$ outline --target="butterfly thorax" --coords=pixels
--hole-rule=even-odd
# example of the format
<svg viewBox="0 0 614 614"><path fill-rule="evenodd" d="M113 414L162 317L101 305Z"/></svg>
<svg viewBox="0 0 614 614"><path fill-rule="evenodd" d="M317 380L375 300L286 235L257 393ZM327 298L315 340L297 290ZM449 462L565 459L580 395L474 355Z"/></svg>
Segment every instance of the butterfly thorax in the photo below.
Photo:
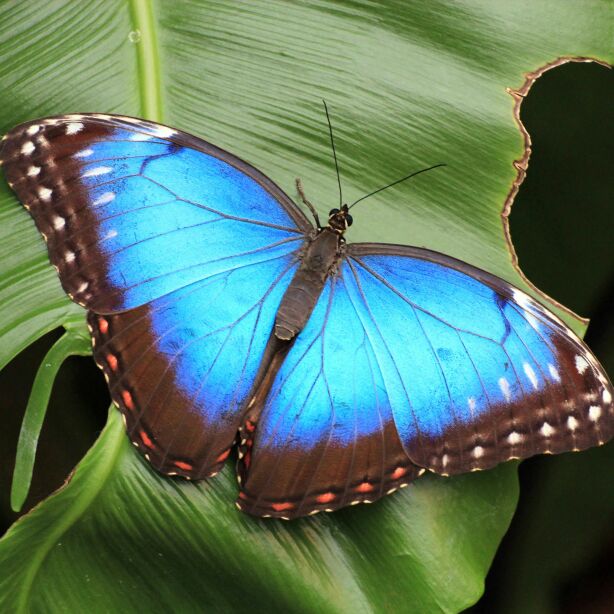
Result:
<svg viewBox="0 0 614 614"><path fill-rule="evenodd" d="M303 329L309 318L323 289L327 279L336 269L342 255L345 243L343 233L329 225L318 230L313 238L307 242L301 256L301 263L283 297L276 315L274 333L278 339L288 341L292 339Z"/></svg>

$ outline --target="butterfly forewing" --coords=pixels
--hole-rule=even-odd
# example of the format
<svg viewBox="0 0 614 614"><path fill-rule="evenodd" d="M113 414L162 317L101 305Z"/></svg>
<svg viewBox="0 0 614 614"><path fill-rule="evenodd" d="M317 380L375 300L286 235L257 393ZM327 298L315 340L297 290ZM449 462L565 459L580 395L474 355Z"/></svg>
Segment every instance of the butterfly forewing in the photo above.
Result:
<svg viewBox="0 0 614 614"><path fill-rule="evenodd" d="M395 364L399 380L389 385L389 390L403 390L394 403L395 421L408 456L417 464L444 475L491 467L510 458L524 458L540 452L553 453L582 449L608 441L614 433L614 415L611 383L590 350L562 321L524 293L496 277L454 259L429 251L405 246L351 245L348 265L362 293L367 324L380 335L380 345Z"/></svg>
<svg viewBox="0 0 614 614"><path fill-rule="evenodd" d="M112 116L73 115L39 120L15 128L7 136L1 152L7 180L31 214L47 242L51 261L58 268L65 291L76 301L98 312L114 312L136 307L176 289L249 262L257 262L263 252L274 246L292 243L295 251L310 224L287 196L259 172L237 158L185 133L141 120Z"/></svg>
<svg viewBox="0 0 614 614"><path fill-rule="evenodd" d="M303 215L271 181L241 160L190 135L142 120L113 116L74 115L39 120L17 127L6 136L1 154L7 179L32 216L46 240L51 261L58 269L63 286L73 299L90 309L88 320L93 336L95 358L107 377L113 398L124 414L131 439L159 470L199 478L219 470L235 438L246 397L254 382L281 296L290 282L305 230L311 227Z"/></svg>

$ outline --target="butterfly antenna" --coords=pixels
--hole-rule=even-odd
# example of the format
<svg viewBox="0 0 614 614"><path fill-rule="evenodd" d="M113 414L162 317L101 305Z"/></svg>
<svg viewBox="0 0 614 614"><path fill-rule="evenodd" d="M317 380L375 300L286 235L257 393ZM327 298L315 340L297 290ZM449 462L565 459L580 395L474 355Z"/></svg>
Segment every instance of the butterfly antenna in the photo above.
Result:
<svg viewBox="0 0 614 614"><path fill-rule="evenodd" d="M336 153L333 134L333 130L327 105L325 100L323 100L326 115L329 129L330 138L334 159L339 189L339 197L340 201L339 208L341 208L343 203L341 182L339 168Z"/></svg>
<svg viewBox="0 0 614 614"><path fill-rule="evenodd" d="M407 180L419 174L435 169L435 168L447 166L444 162L430 167L419 170L376 190L360 198L350 205L349 208L351 208L360 202L371 196Z"/></svg>

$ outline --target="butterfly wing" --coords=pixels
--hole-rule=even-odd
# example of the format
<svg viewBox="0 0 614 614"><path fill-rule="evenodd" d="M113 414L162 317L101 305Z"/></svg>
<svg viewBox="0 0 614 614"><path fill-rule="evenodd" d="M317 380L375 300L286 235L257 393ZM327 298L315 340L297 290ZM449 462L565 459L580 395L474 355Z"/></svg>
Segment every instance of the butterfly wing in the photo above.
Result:
<svg viewBox="0 0 614 614"><path fill-rule="evenodd" d="M76 301L97 312L106 313L134 308L185 285L259 257L273 244L293 243L312 227L291 200L265 176L241 160L191 135L143 120L107 115L71 115L39 120L18 126L6 136L1 153L7 181L28 209L47 242L51 261L58 268L63 287Z"/></svg>
<svg viewBox="0 0 614 614"><path fill-rule="evenodd" d="M160 470L199 478L218 468L235 436L245 398L255 380L279 301L291 278L304 234L312 226L287 196L266 177L241 160L193 136L143 120L108 115L72 115L39 120L16 127L4 140L1 154L7 180L27 208L47 242L50 257L68 294L90 311L88 319L93 335L95 359L105 370L113 398L125 416L131 438Z"/></svg>
<svg viewBox="0 0 614 614"><path fill-rule="evenodd" d="M371 326L377 326L383 344L398 369L398 380L387 387L389 391L398 385L408 394L392 399L396 424L405 449L414 462L443 475L488 468L511 458L524 458L539 453L557 453L602 444L614 435L614 414L611 383L591 351L560 319L525 294L497 277L449 257L417 248L365 244L351 246L348 265L363 294ZM381 326L386 320L393 326Z"/></svg>
<svg viewBox="0 0 614 614"><path fill-rule="evenodd" d="M561 321L531 298L498 278L459 261L427 250L400 246L361 244L349 246L343 263L281 369L254 432L253 443L246 441L239 506L253 514L292 517L379 497L416 476L418 466L445 475L485 469L512 458L524 458L540 452L552 453L582 449L608 441L614 433L613 391L605 373L587 347Z"/></svg>

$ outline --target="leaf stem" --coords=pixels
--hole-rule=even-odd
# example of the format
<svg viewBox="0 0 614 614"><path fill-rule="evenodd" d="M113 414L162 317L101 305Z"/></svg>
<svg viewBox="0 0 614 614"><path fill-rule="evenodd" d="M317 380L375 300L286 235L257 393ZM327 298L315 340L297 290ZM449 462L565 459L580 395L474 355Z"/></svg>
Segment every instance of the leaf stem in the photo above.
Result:
<svg viewBox="0 0 614 614"><path fill-rule="evenodd" d="M14 611L18 614L30 612L31 608L29 604L36 578L46 558L58 541L94 502L106 484L120 456L123 443L125 445L124 426L119 414L112 405L109 410L107 423L95 445L91 448L79 464L69 483L65 484L63 490L73 493L64 499L51 497L42 504L47 506L47 513L50 505L58 502L65 507L59 520L50 523L41 538L37 540L34 551L28 560L28 565L21 584L13 588L17 591ZM21 531L23 518L17 521L7 532L7 536L14 532Z"/></svg>
<svg viewBox="0 0 614 614"><path fill-rule="evenodd" d="M45 356L36 374L22 423L19 437L11 491L11 507L16 512L20 511L27 496L30 488L34 463L39 438L56 374L67 357L74 355L91 355L91 349L88 342L84 337L73 332L66 332L50 349Z"/></svg>
<svg viewBox="0 0 614 614"><path fill-rule="evenodd" d="M150 0L131 0L130 7L133 24L133 31L130 35L135 37L134 42L136 48L139 78L139 87L141 102L141 112L144 118L161 123L163 115L162 93L160 79L160 66L158 44L153 4Z"/></svg>

